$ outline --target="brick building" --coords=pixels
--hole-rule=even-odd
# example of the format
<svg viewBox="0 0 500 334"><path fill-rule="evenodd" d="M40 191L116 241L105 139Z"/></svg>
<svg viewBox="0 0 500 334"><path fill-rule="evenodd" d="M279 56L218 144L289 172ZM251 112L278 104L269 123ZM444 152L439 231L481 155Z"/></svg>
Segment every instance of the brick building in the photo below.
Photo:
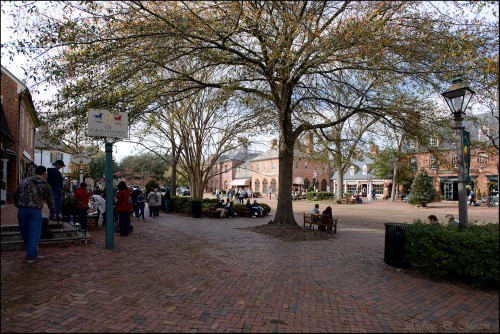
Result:
<svg viewBox="0 0 500 334"><path fill-rule="evenodd" d="M1 157L2 161L1 165L1 184L2 204L7 203L12 203L12 196L20 180L34 174L35 140L35 133L36 129L39 125L39 120L32 99L31 95L27 87L3 66L1 66L1 94L2 116Z"/></svg>

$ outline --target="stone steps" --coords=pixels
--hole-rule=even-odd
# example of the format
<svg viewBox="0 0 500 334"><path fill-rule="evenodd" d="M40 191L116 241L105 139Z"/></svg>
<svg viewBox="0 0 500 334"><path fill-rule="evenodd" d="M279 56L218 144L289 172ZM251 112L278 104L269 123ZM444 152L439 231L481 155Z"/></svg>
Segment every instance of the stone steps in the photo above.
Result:
<svg viewBox="0 0 500 334"><path fill-rule="evenodd" d="M75 244L86 244L92 242L91 232L79 230L69 223L61 221L49 221L49 229L52 233L53 238L41 238L39 242L39 247L66 247ZM24 249L25 247L19 232L19 228L18 224L5 224L1 226L0 245L1 251L11 250Z"/></svg>

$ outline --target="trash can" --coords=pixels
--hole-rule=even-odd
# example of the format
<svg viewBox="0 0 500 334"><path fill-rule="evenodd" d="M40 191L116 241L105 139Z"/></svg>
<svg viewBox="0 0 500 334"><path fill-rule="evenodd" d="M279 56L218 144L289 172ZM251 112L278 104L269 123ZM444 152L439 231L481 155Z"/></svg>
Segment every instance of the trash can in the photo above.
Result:
<svg viewBox="0 0 500 334"><path fill-rule="evenodd" d="M386 228L385 239L384 256L384 260L387 264L398 267L407 267L411 264L404 260L405 256L405 251L404 249L406 241L406 235L405 230L411 224L393 223L384 223Z"/></svg>
<svg viewBox="0 0 500 334"><path fill-rule="evenodd" d="M191 201L191 205L192 217L195 218L201 218L202 214L202 201L200 200L193 200Z"/></svg>

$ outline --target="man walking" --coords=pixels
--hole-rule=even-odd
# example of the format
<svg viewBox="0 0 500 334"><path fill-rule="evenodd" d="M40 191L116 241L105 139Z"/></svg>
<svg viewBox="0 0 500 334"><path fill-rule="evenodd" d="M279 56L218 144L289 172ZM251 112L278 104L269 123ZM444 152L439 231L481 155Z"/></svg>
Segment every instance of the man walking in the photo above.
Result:
<svg viewBox="0 0 500 334"><path fill-rule="evenodd" d="M56 160L53 164L54 168L47 168L47 181L50 186L51 187L55 204L55 216L57 220L59 220L62 207L63 203L64 178L60 171L61 168L65 166L64 162L61 160Z"/></svg>
<svg viewBox="0 0 500 334"><path fill-rule="evenodd" d="M45 202L48 206L52 214L55 212L55 204L51 188L45 179L46 169L44 166L37 166L35 169L35 176L24 179L20 182L14 194L14 203L18 210L18 220L20 233L26 247L26 262L32 262L44 260L43 256L38 255L38 243L41 235L42 221L42 210Z"/></svg>

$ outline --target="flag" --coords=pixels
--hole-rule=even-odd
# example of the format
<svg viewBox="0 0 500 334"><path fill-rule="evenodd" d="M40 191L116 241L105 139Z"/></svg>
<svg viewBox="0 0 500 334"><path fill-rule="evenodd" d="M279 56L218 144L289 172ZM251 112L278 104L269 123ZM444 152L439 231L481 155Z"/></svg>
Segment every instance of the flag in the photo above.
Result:
<svg viewBox="0 0 500 334"><path fill-rule="evenodd" d="M471 179L469 174L470 168L470 132L463 130L463 137L464 143L463 141L464 159L464 166L466 179L466 183L471 183Z"/></svg>

